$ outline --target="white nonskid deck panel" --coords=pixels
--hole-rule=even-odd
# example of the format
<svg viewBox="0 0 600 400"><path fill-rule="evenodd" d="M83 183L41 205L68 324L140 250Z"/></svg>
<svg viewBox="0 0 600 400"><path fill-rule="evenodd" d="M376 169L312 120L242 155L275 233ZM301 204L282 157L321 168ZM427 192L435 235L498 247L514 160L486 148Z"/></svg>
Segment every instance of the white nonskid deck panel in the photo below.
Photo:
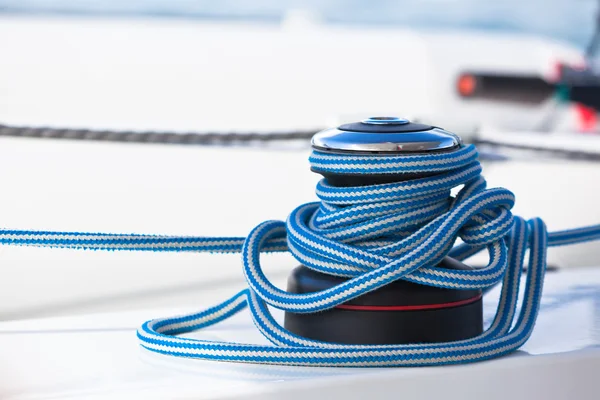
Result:
<svg viewBox="0 0 600 400"><path fill-rule="evenodd" d="M599 387L596 379L600 364L600 267L549 274L546 280L543 306L535 331L529 342L518 352L502 359L456 367L393 369L352 369L285 367L223 363L168 357L148 352L138 346L134 330L146 319L179 313L190 309L147 310L4 322L0 324L0 399L74 398L192 398L196 399L249 398L313 399L338 397L346 399L373 398L436 398L443 395L445 399L459 398L512 399L526 398L531 399L596 398ZM197 333L194 337L260 343L266 342L253 326L248 313L243 313L211 329ZM496 291L486 297L486 320L493 316Z"/></svg>

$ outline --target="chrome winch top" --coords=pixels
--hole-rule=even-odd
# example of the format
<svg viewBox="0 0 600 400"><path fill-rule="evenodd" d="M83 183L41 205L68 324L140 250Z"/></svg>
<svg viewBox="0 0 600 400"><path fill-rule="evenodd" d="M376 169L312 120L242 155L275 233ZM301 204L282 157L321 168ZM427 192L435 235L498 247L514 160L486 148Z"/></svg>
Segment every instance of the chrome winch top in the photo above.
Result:
<svg viewBox="0 0 600 400"><path fill-rule="evenodd" d="M339 153L377 153L390 154L417 153L437 151L449 151L462 146L462 141L458 135L433 126L417 123L413 123L405 119L396 117L371 117L360 122L345 124L335 128L326 129L314 135L311 143L315 150Z"/></svg>

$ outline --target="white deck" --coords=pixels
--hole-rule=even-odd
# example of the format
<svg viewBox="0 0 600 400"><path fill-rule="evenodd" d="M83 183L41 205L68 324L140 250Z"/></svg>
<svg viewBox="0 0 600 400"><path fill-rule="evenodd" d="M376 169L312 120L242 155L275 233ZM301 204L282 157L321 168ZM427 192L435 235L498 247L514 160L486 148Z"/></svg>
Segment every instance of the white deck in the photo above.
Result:
<svg viewBox="0 0 600 400"><path fill-rule="evenodd" d="M176 398L211 399L223 398L282 399L363 399L367 398L396 399L400 396L413 399L443 398L448 399L596 399L600 386L597 381L597 372L600 368L600 269L589 269L548 274L545 285L544 303L534 334L521 351L502 359L463 366L407 369L350 369L283 367L232 364L173 358L151 353L138 347L134 329L145 320L187 310L182 308L93 314L84 316L26 320L0 323L0 397L4 399L72 398L83 399L147 398L152 399ZM244 312L231 320L194 336L198 337L262 343L266 342L253 326L248 313ZM485 300L487 320L494 313L494 297L493 293Z"/></svg>

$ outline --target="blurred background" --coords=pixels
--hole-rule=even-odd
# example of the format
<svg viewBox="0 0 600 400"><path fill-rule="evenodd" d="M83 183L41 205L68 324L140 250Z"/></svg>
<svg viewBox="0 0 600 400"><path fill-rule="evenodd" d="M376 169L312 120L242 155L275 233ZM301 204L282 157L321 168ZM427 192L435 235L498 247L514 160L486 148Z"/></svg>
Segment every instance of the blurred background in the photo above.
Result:
<svg viewBox="0 0 600 400"><path fill-rule="evenodd" d="M0 225L16 229L128 232L209 236L243 236L264 219L284 219L297 204L315 199L314 186L319 177L308 171L309 136L320 129L376 115L397 115L450 129L479 146L490 186L506 186L517 194L516 214L544 217L551 231L600 222L600 139L596 113L600 108L600 80L596 66L599 3L594 0L479 1L474 0L166 1L0 0ZM0 320L152 307L188 307L213 303L245 286L237 256L82 252L55 249L1 248L0 253ZM592 243L551 251L550 263L560 269L598 265L600 250ZM295 261L288 255L268 255L264 259L271 277L282 285ZM248 133L282 134L279 141L243 140Z"/></svg>
<svg viewBox="0 0 600 400"><path fill-rule="evenodd" d="M320 128L333 122L375 112L399 112L413 119L429 120L456 130L471 132L486 123L512 129L593 130L590 112L562 109L557 113L552 100L561 67L582 68L593 61L598 3L592 0L511 1L437 0L415 1L180 1L0 1L2 59L1 118L5 123L140 129L287 130Z"/></svg>

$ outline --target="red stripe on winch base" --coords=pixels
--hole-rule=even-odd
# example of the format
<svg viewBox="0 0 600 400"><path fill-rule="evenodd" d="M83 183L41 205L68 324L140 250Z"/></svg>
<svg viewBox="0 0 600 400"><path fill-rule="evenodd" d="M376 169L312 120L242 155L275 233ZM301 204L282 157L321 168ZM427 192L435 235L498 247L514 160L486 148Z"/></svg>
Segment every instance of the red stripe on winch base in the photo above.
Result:
<svg viewBox="0 0 600 400"><path fill-rule="evenodd" d="M406 311L425 310L440 309L456 307L473 303L482 298L482 294L468 299L453 302L436 304L417 305L395 306L380 306L358 305L340 305L334 308L340 309L360 311Z"/></svg>

